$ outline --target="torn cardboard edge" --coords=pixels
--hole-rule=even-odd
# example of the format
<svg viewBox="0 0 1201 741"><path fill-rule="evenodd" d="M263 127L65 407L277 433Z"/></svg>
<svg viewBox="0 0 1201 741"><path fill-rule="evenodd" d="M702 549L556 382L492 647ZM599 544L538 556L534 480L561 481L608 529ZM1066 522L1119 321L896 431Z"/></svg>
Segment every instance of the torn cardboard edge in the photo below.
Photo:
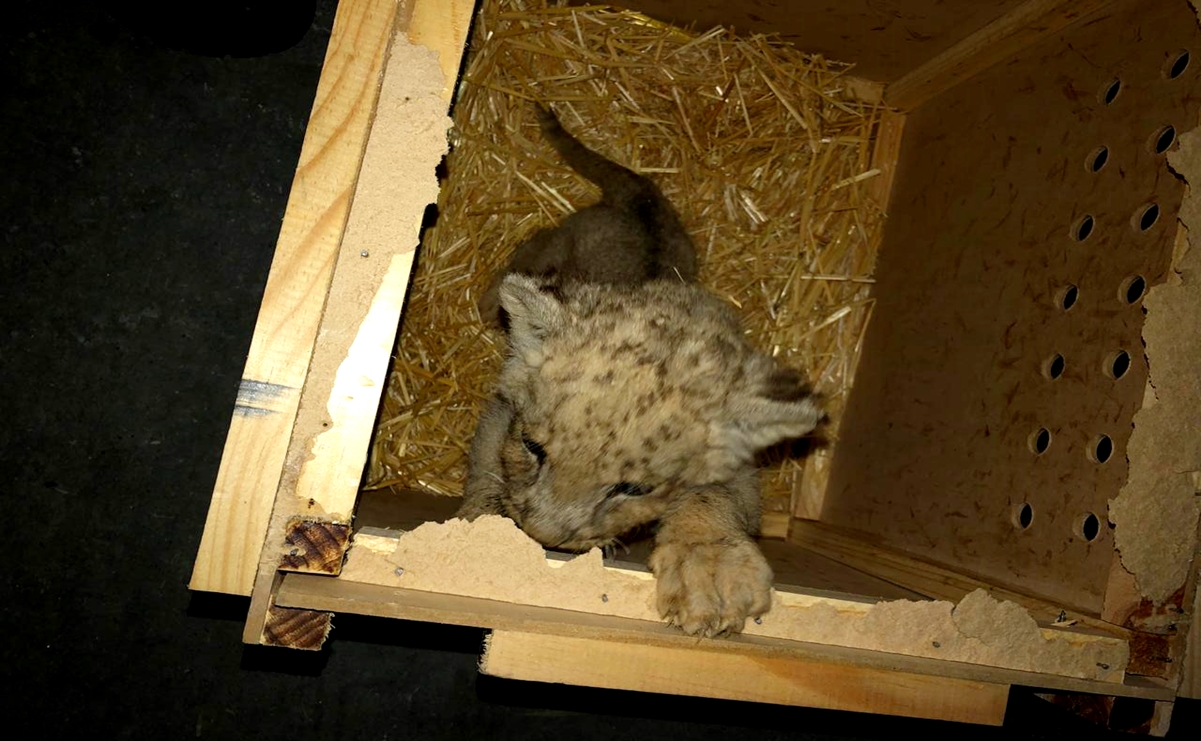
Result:
<svg viewBox="0 0 1201 741"><path fill-rule="evenodd" d="M1185 592L1196 545L1197 524L1201 513L1201 497L1197 497L1201 476L1201 386L1196 369L1201 359L1201 245L1192 244L1201 230L1201 197L1187 189L1178 215L1180 229L1167 282L1152 288L1142 300L1146 317L1142 335L1149 376L1143 405L1135 415L1127 450L1129 472L1126 484L1109 504L1109 520L1115 527L1115 543L1118 554L1110 584L1126 594L1119 598L1107 593L1106 618L1127 622L1144 600L1152 602L1149 617L1134 628L1168 632L1183 616L1184 605L1174 605ZM1179 148L1167 155L1171 171L1186 181L1201 182L1201 131L1194 129L1179 137ZM1170 602L1169 609L1153 609Z"/></svg>
<svg viewBox="0 0 1201 741"><path fill-rule="evenodd" d="M958 602L901 600L870 603L852 596L776 589L773 594L773 609L758 621L747 621L744 631L746 635L854 648L1117 683L1123 681L1129 653L1125 640L1087 632L1039 626L1021 606L995 599L979 589ZM565 560L549 559L541 546L505 517L485 516L470 523L456 518L443 523L426 523L411 531L390 536L357 533L340 578L357 582L662 623L655 607L655 581L650 573L604 566L599 549Z"/></svg>

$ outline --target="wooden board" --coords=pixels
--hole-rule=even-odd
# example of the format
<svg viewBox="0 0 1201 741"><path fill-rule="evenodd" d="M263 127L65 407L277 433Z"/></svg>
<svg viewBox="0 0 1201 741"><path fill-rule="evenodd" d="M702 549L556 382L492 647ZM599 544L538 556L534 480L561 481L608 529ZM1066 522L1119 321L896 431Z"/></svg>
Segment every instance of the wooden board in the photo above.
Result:
<svg viewBox="0 0 1201 741"><path fill-rule="evenodd" d="M851 663L861 666L975 681L1068 691L1167 700L1174 698L1174 689L1156 681L1129 677L1122 683L1067 677L865 650L748 636L720 639L698 639L686 636L665 624L551 608L512 604L484 599L417 591L308 574L285 574L276 596L277 606L552 635L569 636L608 641L635 642L644 645L707 649L759 657L785 656Z"/></svg>
<svg viewBox="0 0 1201 741"><path fill-rule="evenodd" d="M1148 142L1167 123L1183 131L1198 120L1201 84L1195 61L1178 80L1166 79L1163 67L1179 48L1201 49L1201 35L1186 3L1116 3L1100 18L1078 25L936 97L909 115L877 278L876 305L843 428L821 520L869 533L889 544L1084 613L1099 614L1114 545L1106 520L1107 503L1126 480L1125 446L1147 377L1141 347L1142 312L1119 297L1126 278L1138 274L1151 286L1165 278L1183 188ZM1130 224L1135 211L1152 200L1161 208L1157 224L1143 234ZM1119 349L1130 351L1130 370L1117 381L1105 375L1106 361ZM1094 435L1109 435L1114 453L1104 465L1089 459ZM1095 219L1093 233L1082 243L1072 238L1072 227L1087 213ZM1052 442L1041 456L1031 451L1031 439L1040 427L1049 430ZM1099 146L1108 146L1108 162L1095 174L1085 166ZM1055 353L1066 359L1062 376L1051 381L1044 370ZM1123 86L1110 106L1100 100L1102 88L1117 77ZM1096 538L1090 542L1080 533L1087 512L1097 516ZM1078 299L1068 312L1059 303L1067 285L1077 285ZM1019 514L1024 503L1032 506L1033 520L1023 530Z"/></svg>
<svg viewBox="0 0 1201 741"><path fill-rule="evenodd" d="M397 7L395 0L343 0L339 5L315 99L250 348L190 584L190 589L244 595L250 593L296 413L333 269L333 257L340 243L378 89L378 79Z"/></svg>
<svg viewBox="0 0 1201 741"><path fill-rule="evenodd" d="M669 647L508 631L493 631L487 642L479 668L483 674L513 679L824 708L995 725L1002 724L1008 697L1009 685L898 672L804 658L756 658L698 648Z"/></svg>
<svg viewBox="0 0 1201 741"><path fill-rule="evenodd" d="M846 0L837 3L808 0L751 0L735 3L717 0L625 0L621 5L679 25L695 24L701 31L715 25L732 26L741 32L778 34L804 51L822 54L833 60L856 63L855 74L877 81L892 81L915 69L974 32L1022 4L1022 0L978 0L950 3L939 0L911 0L883 3L872 0ZM586 5L586 0L572 0L573 4Z"/></svg>
<svg viewBox="0 0 1201 741"><path fill-rule="evenodd" d="M429 34L451 45L439 52L409 42L403 26L392 38L371 130L364 150L352 206L339 249L312 354L255 579L244 639L252 643L261 641L280 567L295 568L287 559L294 548L286 542L286 533L298 520L349 524L351 519L418 242L426 206L437 199L436 168L447 149L448 115L445 69L457 69L459 64L439 61L462 54L467 25L454 34ZM444 23L455 15L435 13L423 16ZM415 7L412 18L422 17Z"/></svg>

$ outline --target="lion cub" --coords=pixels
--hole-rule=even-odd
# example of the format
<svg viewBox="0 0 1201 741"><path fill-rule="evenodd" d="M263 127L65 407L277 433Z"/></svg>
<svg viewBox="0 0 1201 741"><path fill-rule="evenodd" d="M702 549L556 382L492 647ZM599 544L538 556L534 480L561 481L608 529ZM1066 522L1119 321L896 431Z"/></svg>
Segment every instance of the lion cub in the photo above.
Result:
<svg viewBox="0 0 1201 741"><path fill-rule="evenodd" d="M540 111L543 134L572 167L602 187L603 199L518 247L511 264L480 303L486 320L507 318L510 351L494 397L482 415L472 445L461 518L497 513L513 519L526 533L548 547L578 551L605 545L639 526L658 522L650 565L657 578L657 603L663 617L689 634L712 636L742 631L746 619L769 610L772 572L753 539L760 522L760 497L755 458L761 449L811 432L823 414L796 374L749 346L734 310L695 283L695 251L670 204L649 180L590 151L564 131L552 113Z"/></svg>

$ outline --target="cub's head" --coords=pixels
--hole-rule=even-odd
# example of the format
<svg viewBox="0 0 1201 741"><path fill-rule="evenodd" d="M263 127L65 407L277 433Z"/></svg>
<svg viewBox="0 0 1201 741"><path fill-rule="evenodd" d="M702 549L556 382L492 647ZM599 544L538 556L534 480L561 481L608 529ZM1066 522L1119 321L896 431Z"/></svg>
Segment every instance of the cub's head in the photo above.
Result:
<svg viewBox="0 0 1201 741"><path fill-rule="evenodd" d="M692 486L726 484L751 465L758 450L812 431L823 413L801 386L799 375L749 347L732 309L696 285L661 280L636 287L552 283L522 275L508 275L500 286L500 304L509 316L510 352L497 389L513 412L492 472L502 485L502 508L530 535L549 547L580 550L603 544L662 516L676 495Z"/></svg>

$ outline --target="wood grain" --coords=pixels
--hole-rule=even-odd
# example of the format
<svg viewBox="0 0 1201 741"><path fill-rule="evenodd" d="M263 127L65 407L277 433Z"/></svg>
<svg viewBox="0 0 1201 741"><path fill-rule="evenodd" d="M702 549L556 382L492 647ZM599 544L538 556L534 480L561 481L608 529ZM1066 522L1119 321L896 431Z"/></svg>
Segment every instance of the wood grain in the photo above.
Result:
<svg viewBox="0 0 1201 741"><path fill-rule="evenodd" d="M258 566L243 640L261 642L280 568L308 568L310 564L294 562L287 527L298 519L348 526L353 513L370 440L427 207L438 195L436 168L447 149L448 89L442 66L457 68L452 59L462 53L464 40L450 33L429 35L449 46L436 52L410 43L403 32L392 38L368 141L363 151L353 201L335 263L305 381ZM325 554L318 564L340 563L340 554ZM415 6L411 19L423 14Z"/></svg>
<svg viewBox="0 0 1201 741"><path fill-rule="evenodd" d="M755 658L697 648L682 648L518 632L494 631L487 642L479 670L487 675L514 679L835 709L993 725L1001 725L1008 698L1009 685L913 674L803 658Z"/></svg>
<svg viewBox="0 0 1201 741"><path fill-rule="evenodd" d="M704 649L763 657L796 657L853 663L861 666L1000 684L1166 700L1174 698L1174 689L1154 680L1130 677L1119 683L1005 669L889 653L750 636L721 639L695 639L661 623L397 588L308 574L284 574L275 599L280 606L533 633L630 642L648 645Z"/></svg>
<svg viewBox="0 0 1201 741"><path fill-rule="evenodd" d="M296 413L333 269L333 258L341 239L377 93L379 76L396 7L394 0L343 0L339 6L247 360L190 584L190 589L244 595L250 593Z"/></svg>
<svg viewBox="0 0 1201 741"><path fill-rule="evenodd" d="M1141 274L1151 286L1166 279L1183 187L1147 142L1167 122L1181 131L1196 124L1201 107L1201 77L1195 69L1174 81L1162 74L1165 62L1178 48L1201 48L1201 34L1187 3L1126 1L1111 6L1093 22L1078 25L957 86L909 115L876 278L876 304L843 425L821 520L867 533L890 546L1084 614L1099 615L1115 542L1106 522L1107 505L1127 479L1126 446L1134 413L1142 402L1147 370L1141 351L1142 311L1118 297L1125 278ZM1138 208L1153 200L1161 208L1157 224L1143 233L1130 224ZM1118 349L1129 349L1133 362L1121 380L1106 375L1105 360ZM1090 459L1093 440L1101 433L1111 437L1113 456L1102 465ZM1094 230L1084 242L1072 238L1072 226L1086 214L1093 216ZM1050 447L1039 456L1029 442L1040 427L1051 432ZM1068 284L1078 286L1078 301L1065 312L1058 293ZM1101 89L1117 77L1123 87L1110 106L1101 101ZM1108 161L1098 173L1085 166L1099 146L1107 147ZM1065 359L1063 374L1052 381L1045 363L1057 353ZM1089 512L1098 519L1095 540L1085 538L1080 525ZM1025 504L1032 506L1033 520L1023 529L1018 515Z"/></svg>
<svg viewBox="0 0 1201 741"><path fill-rule="evenodd" d="M885 91L887 104L903 110L912 110L939 94L1055 34L1091 13L1108 5L1112 0L1029 0L965 38L888 85Z"/></svg>
<svg viewBox="0 0 1201 741"><path fill-rule="evenodd" d="M272 607L268 612L263 633L262 644L266 645L305 650L319 650L323 645L332 627L332 613L311 610L276 607Z"/></svg>

